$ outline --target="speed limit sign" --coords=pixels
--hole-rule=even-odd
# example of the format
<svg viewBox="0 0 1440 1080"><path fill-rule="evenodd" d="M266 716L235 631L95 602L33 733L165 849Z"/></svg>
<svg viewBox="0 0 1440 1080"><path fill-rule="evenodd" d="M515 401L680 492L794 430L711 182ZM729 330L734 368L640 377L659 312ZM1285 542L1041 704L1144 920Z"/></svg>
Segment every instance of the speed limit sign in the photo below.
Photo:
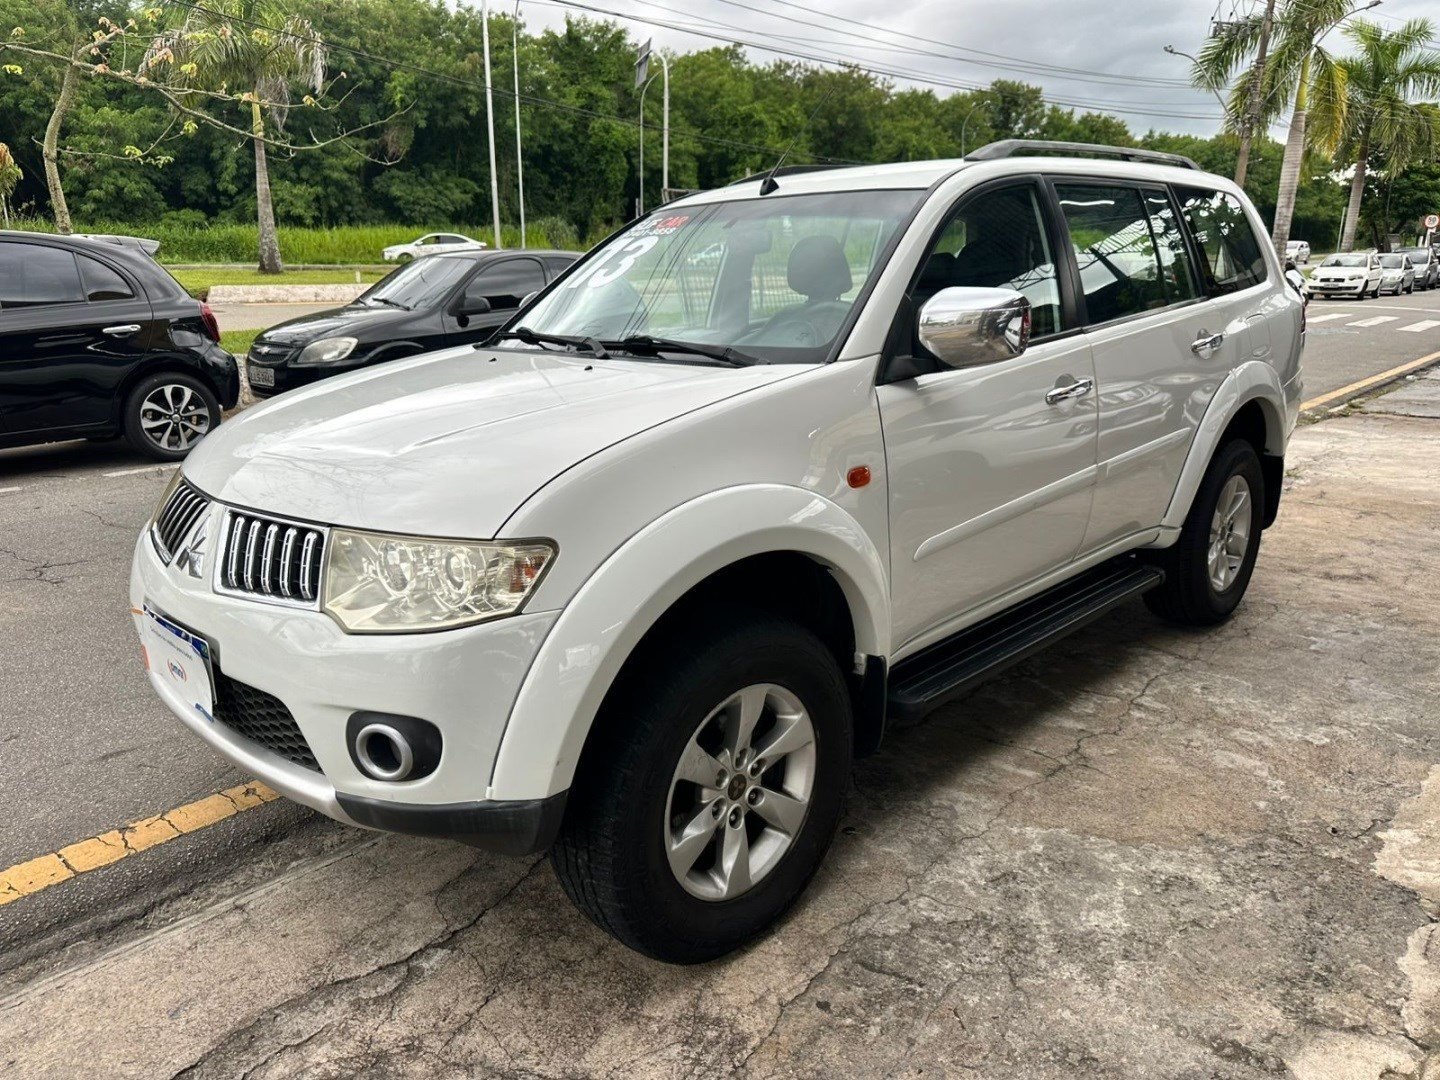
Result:
<svg viewBox="0 0 1440 1080"><path fill-rule="evenodd" d="M1440 215L1434 214L1430 214L1425 217L1424 222L1426 229L1433 230L1440 226Z"/></svg>

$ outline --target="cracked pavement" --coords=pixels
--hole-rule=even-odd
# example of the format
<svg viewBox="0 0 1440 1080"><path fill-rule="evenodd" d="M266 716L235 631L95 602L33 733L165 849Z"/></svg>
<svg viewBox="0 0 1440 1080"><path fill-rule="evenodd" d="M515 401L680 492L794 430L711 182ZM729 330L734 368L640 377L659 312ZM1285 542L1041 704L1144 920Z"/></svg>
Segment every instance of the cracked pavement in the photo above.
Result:
<svg viewBox="0 0 1440 1080"><path fill-rule="evenodd" d="M892 732L880 754L856 764L848 813L830 857L798 906L769 937L731 958L692 969L661 966L619 947L566 904L544 860L509 860L446 843L364 833L317 821L272 837L232 870L54 954L31 956L0 978L0 1071L12 1077L125 1076L873 1076L1250 1078L1292 1076L1300 1080L1437 1080L1440 1070L1440 602L1430 584L1440 551L1440 422L1382 399L1353 415L1300 429L1292 446L1281 520L1266 536L1250 595L1231 624L1203 634L1170 630L1134 604L916 726ZM1407 388L1440 399L1440 375Z"/></svg>

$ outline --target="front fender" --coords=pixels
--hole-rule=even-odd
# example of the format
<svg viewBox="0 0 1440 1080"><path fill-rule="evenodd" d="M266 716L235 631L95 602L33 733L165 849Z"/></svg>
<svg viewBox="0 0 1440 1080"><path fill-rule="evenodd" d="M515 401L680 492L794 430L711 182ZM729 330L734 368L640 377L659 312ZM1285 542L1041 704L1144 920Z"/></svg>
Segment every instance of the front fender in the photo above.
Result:
<svg viewBox="0 0 1440 1080"><path fill-rule="evenodd" d="M889 655L891 626L885 561L861 525L838 505L812 491L781 485L749 485L712 492L667 512L621 546L585 582L561 614L529 670L512 709L494 765L488 797L497 800L544 798L567 789L594 719L611 684L642 637L677 600L710 575L742 559L769 552L788 551L803 553L829 568L847 598L854 624L856 650L873 655Z"/></svg>
<svg viewBox="0 0 1440 1080"><path fill-rule="evenodd" d="M1275 368L1265 361L1252 360L1239 365L1226 378L1212 398L1197 430L1170 503L1162 522L1171 542L1182 526L1211 460L1227 427L1240 409L1253 399L1259 402L1265 415L1266 427L1265 453L1283 457L1288 436L1294 425L1294 414Z"/></svg>

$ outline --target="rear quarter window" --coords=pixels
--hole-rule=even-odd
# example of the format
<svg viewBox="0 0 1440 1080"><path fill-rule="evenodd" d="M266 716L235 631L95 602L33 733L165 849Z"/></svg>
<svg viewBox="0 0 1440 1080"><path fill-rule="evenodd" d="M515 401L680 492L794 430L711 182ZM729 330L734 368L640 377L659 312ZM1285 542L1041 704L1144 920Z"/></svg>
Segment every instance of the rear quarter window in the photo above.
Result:
<svg viewBox="0 0 1440 1080"><path fill-rule="evenodd" d="M1211 295L1235 292L1264 282L1269 276L1261 245L1239 200L1230 194L1212 190L1181 187L1176 190L1185 220L1200 250L1207 291Z"/></svg>

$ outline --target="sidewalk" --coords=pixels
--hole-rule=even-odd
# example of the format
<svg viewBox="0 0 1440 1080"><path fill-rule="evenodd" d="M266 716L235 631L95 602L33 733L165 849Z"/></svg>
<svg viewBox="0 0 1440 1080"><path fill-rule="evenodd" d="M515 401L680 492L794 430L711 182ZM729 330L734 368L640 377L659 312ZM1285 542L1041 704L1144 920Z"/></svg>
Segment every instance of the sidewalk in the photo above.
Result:
<svg viewBox="0 0 1440 1080"><path fill-rule="evenodd" d="M1440 597L1440 419L1440 374L1430 373L1355 411L1296 431L1279 522L1266 536L1249 597L1229 625L1203 635L1167 629L1134 604L919 725L893 734L879 755L857 764L848 817L828 861L791 917L752 950L702 968L661 967L619 947L570 908L543 862L506 860L448 844L327 827L272 843L263 866L240 866L228 886L146 914L142 923L0 979L0 1071L9 1077L136 1076L326 1075L945 1076L1070 1080L1196 1077L1431 1080L1440 1075Z"/></svg>

